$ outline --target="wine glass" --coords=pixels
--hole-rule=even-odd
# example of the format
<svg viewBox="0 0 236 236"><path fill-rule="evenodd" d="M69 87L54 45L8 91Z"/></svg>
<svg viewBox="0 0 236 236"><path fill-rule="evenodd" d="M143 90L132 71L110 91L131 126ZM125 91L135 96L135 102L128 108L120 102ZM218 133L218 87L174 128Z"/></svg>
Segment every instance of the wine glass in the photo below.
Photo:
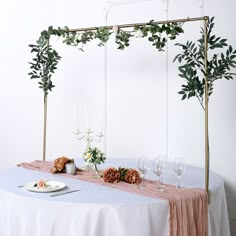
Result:
<svg viewBox="0 0 236 236"><path fill-rule="evenodd" d="M163 175L166 164L166 157L164 156L158 156L153 162L153 170L154 174L156 174L158 178L158 184L157 189L160 191L164 191L163 186Z"/></svg>
<svg viewBox="0 0 236 236"><path fill-rule="evenodd" d="M141 175L142 181L142 186L144 186L144 182L146 173L149 171L150 167L150 160L146 158L142 157L138 159L138 169Z"/></svg>
<svg viewBox="0 0 236 236"><path fill-rule="evenodd" d="M186 167L185 162L183 158L177 158L174 163L173 171L174 169L174 171L177 175L178 179L177 188L182 188L181 183L181 179L182 175L184 172Z"/></svg>

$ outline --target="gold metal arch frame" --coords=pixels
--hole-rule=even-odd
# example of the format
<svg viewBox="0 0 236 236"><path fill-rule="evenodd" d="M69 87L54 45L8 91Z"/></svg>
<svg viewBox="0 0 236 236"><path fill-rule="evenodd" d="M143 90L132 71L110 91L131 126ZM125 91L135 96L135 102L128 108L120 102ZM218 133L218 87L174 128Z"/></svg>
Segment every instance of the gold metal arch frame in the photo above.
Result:
<svg viewBox="0 0 236 236"><path fill-rule="evenodd" d="M204 39L204 48L205 80L205 90L204 94L205 106L205 160L205 189L208 194L209 198L209 202L210 200L209 189L209 148L208 127L208 76L207 71L208 51L208 47L207 28L209 17L205 16L203 17L187 18L170 20L160 21L158 21L154 22L158 24L175 23L181 23L197 21L203 21ZM47 120L47 95L45 95L44 98L44 124L43 145L43 160L47 159L46 158L46 142ZM128 28L136 26L143 26L148 24L146 23L135 23L133 24L127 24L117 25L118 28ZM86 28L70 29L69 32L90 31L97 30L97 27L90 27ZM114 27L112 26L102 26L107 29L111 29Z"/></svg>

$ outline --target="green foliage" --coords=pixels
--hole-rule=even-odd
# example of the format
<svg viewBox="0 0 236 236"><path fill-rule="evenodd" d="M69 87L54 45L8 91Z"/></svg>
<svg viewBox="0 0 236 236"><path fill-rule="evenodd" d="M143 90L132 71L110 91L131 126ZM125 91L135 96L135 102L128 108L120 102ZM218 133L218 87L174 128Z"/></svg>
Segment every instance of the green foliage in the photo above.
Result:
<svg viewBox="0 0 236 236"><path fill-rule="evenodd" d="M57 70L57 65L59 61L61 58L57 52L49 45L49 40L51 35L55 35L60 36L66 33L68 29L64 29L58 28L57 30L50 26L46 32L46 30L41 32L41 34L39 38L36 42L36 44L32 44L28 46L31 48L31 53L35 53L36 54L31 63L29 61L31 72L27 73L29 74L31 79L39 79L41 80L37 83L39 84L39 88L43 89L45 95L49 94L48 93L48 89L50 92L54 86L51 80L52 74L55 73L56 68Z"/></svg>
<svg viewBox="0 0 236 236"><path fill-rule="evenodd" d="M148 39L152 44L157 49L160 51L163 51L164 47L165 47L169 37L170 40L174 40L179 34L184 32L182 28L182 24L178 23L173 23L161 24L163 25L158 24L152 20L146 25L144 26L136 26L135 29L136 33L139 29L142 33L144 38L145 37L148 37Z"/></svg>
<svg viewBox="0 0 236 236"><path fill-rule="evenodd" d="M83 49L84 45L91 41L95 38L94 35L95 34L91 31L86 31L81 33L75 32L70 32L66 35L64 35L64 38L63 43L67 43L66 44L71 46L78 47L79 50L84 51Z"/></svg>
<svg viewBox="0 0 236 236"><path fill-rule="evenodd" d="M98 46L104 46L109 39L112 33L115 33L115 41L118 46L118 49L122 50L129 46L130 38L135 36L139 32L142 38L147 37L150 42L160 51L166 46L167 41L167 37L171 40L175 39L178 34L183 33L182 24L176 23L163 24L159 25L152 20L147 24L135 26L132 31L127 31L119 29L118 28L118 32L113 32L112 30L105 27L100 27L95 30L74 31L70 31L68 27L61 28L55 29L51 26L46 30L42 31L40 36L36 43L29 45L31 48L31 53L35 53L35 56L29 64L31 65L29 74L31 79L39 79L39 88L43 89L45 95L55 87L51 79L53 74L57 68L58 63L61 58L57 52L53 49L49 42L51 36L55 36L63 38L63 43L72 46L77 47L79 50L84 51L84 45L96 39L100 40L99 41Z"/></svg>
<svg viewBox="0 0 236 236"><path fill-rule="evenodd" d="M180 73L179 74L180 78L185 79L185 84L182 85L182 89L178 92L182 96L182 100L191 98L196 96L204 110L203 99L204 101L205 82L205 78L204 47L204 33L202 28L201 30L201 38L195 43L191 41L187 41L186 44L182 44L178 43L176 45L182 47L182 53L178 54L174 59L174 61L178 61L182 65L178 68ZM207 48L209 52L214 51L209 56L207 63L208 92L209 97L213 92L213 87L214 81L221 79L225 79L229 80L234 78L235 73L231 72L232 68L236 67L236 50L233 50L232 46L228 46L227 39L223 39L212 34L212 32L214 25L214 16L208 21L207 32L207 39L208 41ZM220 52L219 50L224 48L227 47L226 51Z"/></svg>
<svg viewBox="0 0 236 236"><path fill-rule="evenodd" d="M116 35L115 41L118 45L118 49L122 49L120 50L126 49L124 48L129 46L129 44L130 38L134 36L131 33L121 30L120 29Z"/></svg>
<svg viewBox="0 0 236 236"><path fill-rule="evenodd" d="M108 41L111 34L112 34L109 30L104 27L97 28L97 31L96 31L94 36L96 36L94 37L100 40L100 44L99 42L98 46L104 46L107 41Z"/></svg>

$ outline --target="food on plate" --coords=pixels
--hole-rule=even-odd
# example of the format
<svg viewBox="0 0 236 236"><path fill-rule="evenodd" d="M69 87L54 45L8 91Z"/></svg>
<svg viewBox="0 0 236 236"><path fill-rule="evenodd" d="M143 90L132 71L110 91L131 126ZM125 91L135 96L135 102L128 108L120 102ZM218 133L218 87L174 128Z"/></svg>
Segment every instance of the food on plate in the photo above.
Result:
<svg viewBox="0 0 236 236"><path fill-rule="evenodd" d="M44 180L40 179L42 180L37 181L34 186L35 187L42 189L43 188L47 188L49 185L47 183L48 180Z"/></svg>

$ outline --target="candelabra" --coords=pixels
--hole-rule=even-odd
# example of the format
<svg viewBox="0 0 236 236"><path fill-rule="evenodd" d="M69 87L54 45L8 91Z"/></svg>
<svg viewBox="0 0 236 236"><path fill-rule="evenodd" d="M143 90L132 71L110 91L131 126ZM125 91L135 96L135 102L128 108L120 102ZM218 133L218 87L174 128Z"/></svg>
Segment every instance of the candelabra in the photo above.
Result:
<svg viewBox="0 0 236 236"><path fill-rule="evenodd" d="M91 129L88 129L84 131L83 132L78 129L74 132L76 135L78 140L85 140L87 144L86 146L86 150L87 149L91 147L91 143L94 141L98 143L102 141L100 140L104 137L104 133L103 135L102 130L101 132L97 132L97 133L92 131Z"/></svg>

